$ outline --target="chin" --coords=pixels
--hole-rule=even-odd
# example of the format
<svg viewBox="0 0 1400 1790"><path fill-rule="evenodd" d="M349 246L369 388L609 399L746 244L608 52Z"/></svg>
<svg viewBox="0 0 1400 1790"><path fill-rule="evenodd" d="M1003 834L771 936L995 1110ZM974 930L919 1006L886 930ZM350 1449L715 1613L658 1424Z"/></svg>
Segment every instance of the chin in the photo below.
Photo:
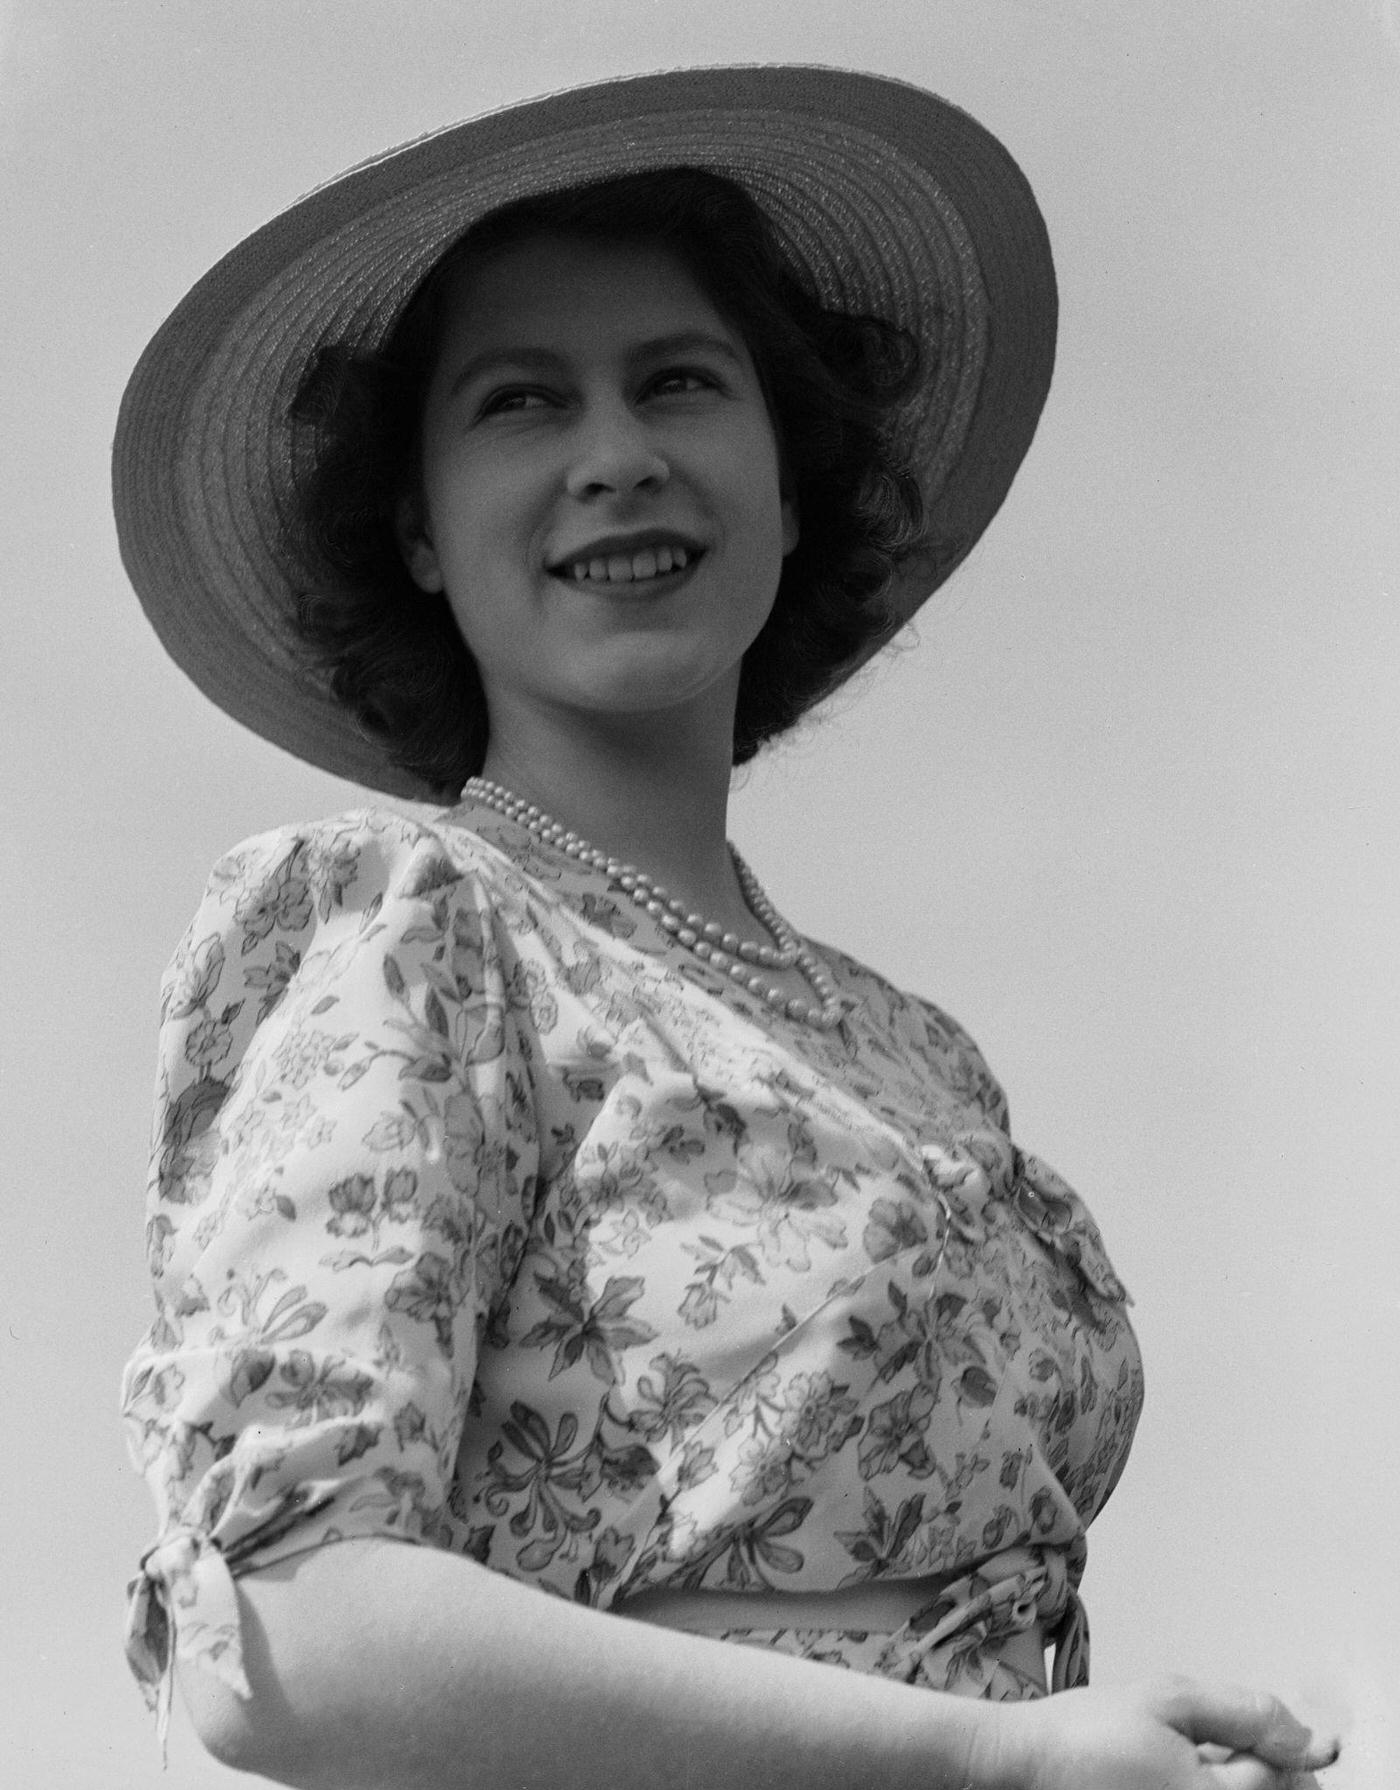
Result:
<svg viewBox="0 0 1400 1790"><path fill-rule="evenodd" d="M590 664L574 666L577 694L588 708L625 715L687 706L719 691L737 691L741 657L688 650L682 641L653 638L617 645Z"/></svg>
<svg viewBox="0 0 1400 1790"><path fill-rule="evenodd" d="M653 666L640 675L607 680L606 684L594 687L577 706L599 718L614 717L620 721L653 719L679 721L683 714L711 712L724 718L725 725L731 725L738 675L723 678L686 676Z"/></svg>

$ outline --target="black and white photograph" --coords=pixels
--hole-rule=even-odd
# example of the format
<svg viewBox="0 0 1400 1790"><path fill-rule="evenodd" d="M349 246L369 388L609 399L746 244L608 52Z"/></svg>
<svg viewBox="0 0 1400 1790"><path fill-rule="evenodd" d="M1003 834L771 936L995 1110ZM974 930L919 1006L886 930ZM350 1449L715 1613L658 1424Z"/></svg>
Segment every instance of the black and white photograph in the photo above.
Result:
<svg viewBox="0 0 1400 1790"><path fill-rule="evenodd" d="M1400 1771L1400 9L1393 0L709 0L120 0L0 0L4 834L3 1531L0 1780L18 1790L654 1790L1394 1790Z"/></svg>

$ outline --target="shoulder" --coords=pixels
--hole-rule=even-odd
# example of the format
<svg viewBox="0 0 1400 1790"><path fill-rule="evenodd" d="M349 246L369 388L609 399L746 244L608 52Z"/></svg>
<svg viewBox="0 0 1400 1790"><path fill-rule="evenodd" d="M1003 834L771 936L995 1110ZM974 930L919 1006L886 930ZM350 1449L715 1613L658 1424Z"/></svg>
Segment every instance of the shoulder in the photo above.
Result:
<svg viewBox="0 0 1400 1790"><path fill-rule="evenodd" d="M280 826L241 841L218 859L210 873L204 899L204 913L219 909L250 948L273 930L299 930L329 921L339 912L362 914L368 906L396 900L415 901L460 884L472 888L507 882L510 867L500 852L466 828L436 814L424 818L379 806L349 810L323 819Z"/></svg>
<svg viewBox="0 0 1400 1790"><path fill-rule="evenodd" d="M473 845L470 835L386 808L366 808L305 824L283 826L242 841L215 863L204 897L167 968L161 994L156 1185L161 1199L188 1202L212 1169L215 1118L241 1126L239 1142L272 1161L290 1140L324 1142L333 1134L332 1108L370 1073L396 1074L403 1086L385 1113L390 1127L402 1129L405 1097L416 1083L441 1089L467 1062L488 1077L518 1048L521 1000L514 995L499 943L489 879L490 847Z"/></svg>
<svg viewBox="0 0 1400 1790"><path fill-rule="evenodd" d="M956 1019L927 998L900 987L880 972L837 947L809 940L820 959L831 968L845 992L866 1008L888 1017L892 1022L921 1032L926 1030L942 1042L977 1053L977 1047L970 1035Z"/></svg>
<svg viewBox="0 0 1400 1790"><path fill-rule="evenodd" d="M962 1092L1004 1129L1009 1122L1006 1094L991 1070L977 1042L959 1020L927 998L899 987L884 975L841 950L813 941L813 948L834 973L844 994L851 998L870 1023L898 1047L925 1061L941 1082Z"/></svg>
<svg viewBox="0 0 1400 1790"><path fill-rule="evenodd" d="M206 1005L215 993L232 1000L253 987L262 990L257 1009L264 1018L291 980L313 960L332 964L438 940L450 929L479 937L491 929L493 912L510 879L510 866L499 851L458 825L374 805L322 819L280 826L241 841L215 862L201 900L166 970L162 1018L177 1018Z"/></svg>
<svg viewBox="0 0 1400 1790"><path fill-rule="evenodd" d="M340 904L346 896L372 889L421 892L425 876L443 884L471 871L471 853L462 844L471 837L458 830L452 851L442 829L417 817L384 807L367 807L304 823L286 824L243 840L221 856L209 876L209 894L226 894L247 905L247 897L259 892L276 899L285 917L291 919L303 908Z"/></svg>

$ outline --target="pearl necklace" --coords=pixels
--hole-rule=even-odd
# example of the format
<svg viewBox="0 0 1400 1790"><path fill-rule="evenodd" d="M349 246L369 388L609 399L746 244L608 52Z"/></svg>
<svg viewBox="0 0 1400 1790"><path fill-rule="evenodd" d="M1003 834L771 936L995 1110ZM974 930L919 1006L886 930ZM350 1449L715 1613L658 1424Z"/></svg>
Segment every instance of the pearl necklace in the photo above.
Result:
<svg viewBox="0 0 1400 1790"><path fill-rule="evenodd" d="M742 938L687 907L638 868L604 853L530 803L501 786L478 776L469 780L462 792L523 827L538 839L604 875L632 898L680 945L786 1017L829 1032L841 1021L842 1003L831 975L779 914L736 849L729 848L745 903L777 945ZM757 965L770 970L798 966L811 986L819 1004L790 995L750 967Z"/></svg>

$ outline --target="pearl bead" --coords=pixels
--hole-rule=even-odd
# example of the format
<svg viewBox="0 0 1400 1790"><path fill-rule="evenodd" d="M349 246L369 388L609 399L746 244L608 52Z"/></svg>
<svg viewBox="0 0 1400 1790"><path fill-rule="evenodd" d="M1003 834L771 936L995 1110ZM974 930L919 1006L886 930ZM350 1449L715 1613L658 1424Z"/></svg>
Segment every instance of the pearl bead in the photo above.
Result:
<svg viewBox="0 0 1400 1790"><path fill-rule="evenodd" d="M828 1032L841 1022L842 1004L832 977L780 916L741 856L730 846L734 868L746 905L776 943L740 939L737 934L687 908L635 866L608 856L531 804L486 779L474 777L462 793L483 803L585 866L598 870L654 918L671 938L779 1014ZM821 1005L789 996L749 968L755 964L771 969L799 968Z"/></svg>

